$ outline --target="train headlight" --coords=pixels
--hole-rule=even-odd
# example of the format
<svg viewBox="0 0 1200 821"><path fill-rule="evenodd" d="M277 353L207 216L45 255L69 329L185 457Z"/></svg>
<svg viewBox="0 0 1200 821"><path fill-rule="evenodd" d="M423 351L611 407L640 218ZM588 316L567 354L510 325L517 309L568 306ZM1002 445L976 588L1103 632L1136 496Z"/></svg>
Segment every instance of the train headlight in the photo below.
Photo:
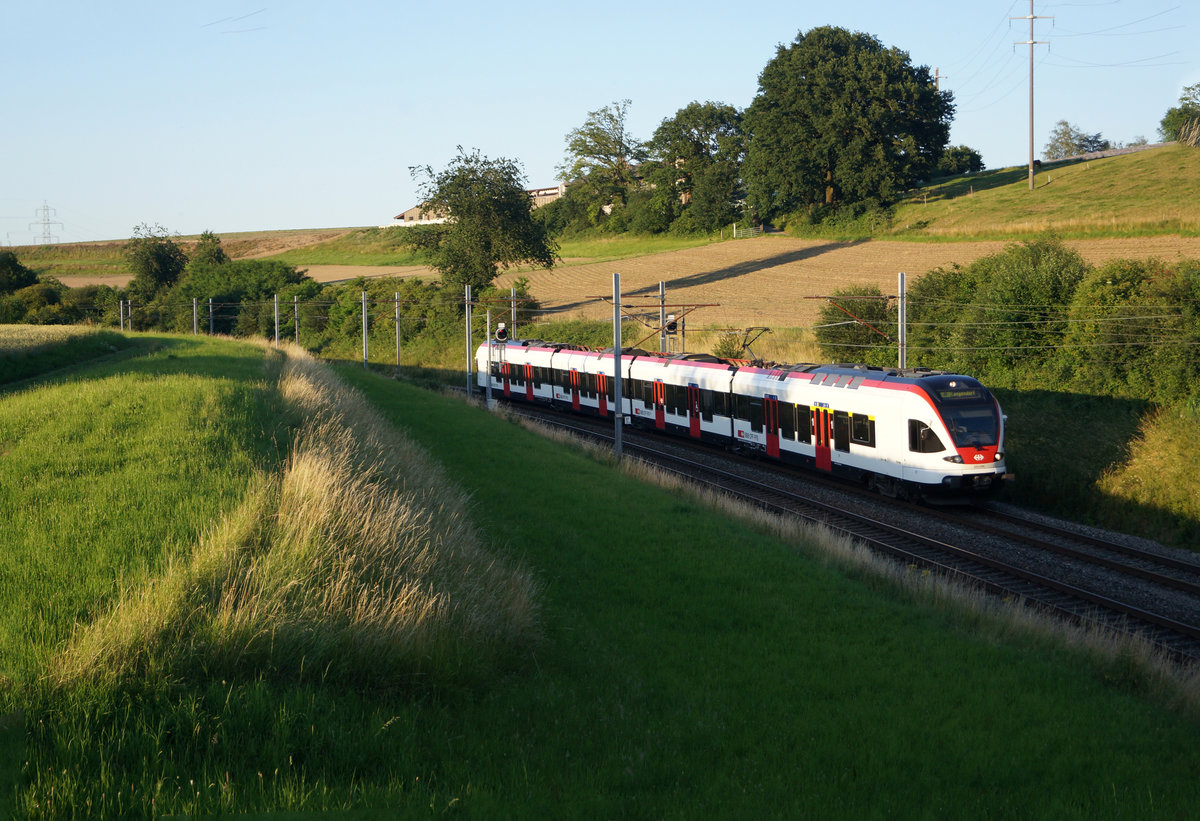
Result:
<svg viewBox="0 0 1200 821"><path fill-rule="evenodd" d="M993 461L999 462L1004 460L1004 454L1001 452L996 452L993 457Z"/></svg>
<svg viewBox="0 0 1200 821"><path fill-rule="evenodd" d="M956 464L963 464L963 460L961 456L956 454L956 455L944 457L944 461Z"/></svg>

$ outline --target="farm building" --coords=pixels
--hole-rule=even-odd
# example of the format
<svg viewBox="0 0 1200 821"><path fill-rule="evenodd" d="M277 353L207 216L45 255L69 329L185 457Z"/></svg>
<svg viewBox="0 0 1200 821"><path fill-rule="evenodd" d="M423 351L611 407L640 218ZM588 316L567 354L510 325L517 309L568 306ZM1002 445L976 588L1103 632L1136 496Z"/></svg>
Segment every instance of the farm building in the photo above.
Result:
<svg viewBox="0 0 1200 821"><path fill-rule="evenodd" d="M393 224L397 224L406 226L442 223L446 221L447 215L433 214L422 215L424 204L419 204L395 216ZM557 186L526 190L532 199L534 209L558 199L565 193L565 183Z"/></svg>

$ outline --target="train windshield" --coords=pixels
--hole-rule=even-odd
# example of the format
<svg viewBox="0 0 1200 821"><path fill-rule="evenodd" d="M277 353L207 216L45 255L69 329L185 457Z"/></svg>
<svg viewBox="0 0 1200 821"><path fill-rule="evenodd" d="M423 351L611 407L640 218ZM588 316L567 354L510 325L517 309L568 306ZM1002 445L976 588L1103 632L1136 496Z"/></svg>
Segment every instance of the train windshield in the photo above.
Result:
<svg viewBox="0 0 1200 821"><path fill-rule="evenodd" d="M933 395L956 446L961 447L988 447L998 445L1000 422L995 404L990 392L973 380L959 378L932 390Z"/></svg>
<svg viewBox="0 0 1200 821"><path fill-rule="evenodd" d="M998 422L993 406L972 406L952 408L943 408L943 416L957 447L977 447L994 446L998 444Z"/></svg>

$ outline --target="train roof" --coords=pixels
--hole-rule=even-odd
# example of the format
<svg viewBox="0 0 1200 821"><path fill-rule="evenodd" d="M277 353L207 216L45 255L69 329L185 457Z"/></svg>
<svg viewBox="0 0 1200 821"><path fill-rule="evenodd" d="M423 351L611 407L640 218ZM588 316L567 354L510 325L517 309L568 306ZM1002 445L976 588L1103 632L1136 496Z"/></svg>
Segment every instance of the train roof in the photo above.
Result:
<svg viewBox="0 0 1200 821"><path fill-rule="evenodd" d="M827 374L860 376L881 381L901 381L915 384L942 385L946 380L969 379L978 384L973 378L952 372L920 367L905 368L870 365L862 363L777 363L758 360L728 359L700 353L664 353L647 351L640 348L622 347L622 357L636 357L659 361L665 364L709 364L722 365L744 372L783 379L807 375L814 378ZM600 349L567 343L551 342L538 339L509 339L504 345L586 354L613 355L613 346Z"/></svg>

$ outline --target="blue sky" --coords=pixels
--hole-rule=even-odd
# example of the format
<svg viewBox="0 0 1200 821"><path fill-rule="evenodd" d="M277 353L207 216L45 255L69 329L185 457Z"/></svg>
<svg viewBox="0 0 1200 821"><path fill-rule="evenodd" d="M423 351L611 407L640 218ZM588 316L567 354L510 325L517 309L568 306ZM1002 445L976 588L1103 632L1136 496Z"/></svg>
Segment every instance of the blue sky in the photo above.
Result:
<svg viewBox="0 0 1200 821"><path fill-rule="evenodd" d="M921 6L886 0L718 2L569 3L557 2L280 2L251 0L187 3L7 1L0 15L4 83L0 91L0 245L40 242L43 202L51 208L49 233L63 242L128 238L136 224L151 223L181 234L384 224L417 201L409 166L445 167L460 146L522 163L531 187L553 185L568 131L584 122L589 111L629 98L631 132L641 140L688 102L709 100L746 108L756 94L758 74L780 46L815 26L834 25L869 33L909 53L913 62L939 69L957 104L950 142L979 149L988 168L1023 164L1028 152L1028 45L1028 24L1029 0L982 0ZM1035 73L1035 149L1039 156L1055 122L1062 119L1115 141L1156 137L1157 123L1187 85L1200 82L1200 4L1178 0L1035 2L1036 28Z"/></svg>

